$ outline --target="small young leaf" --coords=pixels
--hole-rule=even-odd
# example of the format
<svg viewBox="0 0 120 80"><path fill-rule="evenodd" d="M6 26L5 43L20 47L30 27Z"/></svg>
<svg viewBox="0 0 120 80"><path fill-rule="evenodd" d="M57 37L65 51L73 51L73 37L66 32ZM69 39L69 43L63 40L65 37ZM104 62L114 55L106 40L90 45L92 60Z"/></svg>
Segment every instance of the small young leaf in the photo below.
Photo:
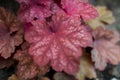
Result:
<svg viewBox="0 0 120 80"><path fill-rule="evenodd" d="M89 20L88 23L91 27L92 28L94 29L101 26L104 27L105 27L106 24L111 24L115 22L115 17L113 15L112 11L108 10L105 6L96 6L96 10L98 11L99 16L95 19Z"/></svg>
<svg viewBox="0 0 120 80"><path fill-rule="evenodd" d="M89 0L83 0L85 1L81 0L61 0L62 7L66 10L69 15L81 17L85 20L89 20L90 19L95 18L99 15L98 14L95 8L86 2Z"/></svg>
<svg viewBox="0 0 120 80"><path fill-rule="evenodd" d="M96 73L93 62L92 61L90 57L90 55L89 55L84 52L80 59L80 66L79 70L76 75L75 75L78 80L86 80L86 77L91 79L96 78Z"/></svg>

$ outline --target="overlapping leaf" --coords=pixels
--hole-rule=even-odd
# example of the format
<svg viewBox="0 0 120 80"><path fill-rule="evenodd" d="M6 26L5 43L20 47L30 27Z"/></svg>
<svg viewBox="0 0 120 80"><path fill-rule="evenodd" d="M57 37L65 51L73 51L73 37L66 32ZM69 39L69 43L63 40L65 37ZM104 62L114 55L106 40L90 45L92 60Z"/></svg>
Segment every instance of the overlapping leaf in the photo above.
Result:
<svg viewBox="0 0 120 80"><path fill-rule="evenodd" d="M75 75L78 80L86 80L86 78L90 78L91 79L96 78L96 72L94 66L94 65L89 54L85 52L84 53L81 57L80 60L80 65L79 70L76 75Z"/></svg>
<svg viewBox="0 0 120 80"><path fill-rule="evenodd" d="M20 4L21 2L20 8L18 14L18 15L22 22L30 22L37 19L43 19L51 15L50 6L50 5L52 2L52 0L37 0L25 1L21 0L23 1L19 0L18 1Z"/></svg>
<svg viewBox="0 0 120 80"><path fill-rule="evenodd" d="M92 53L92 58L95 63L95 67L100 70L104 70L107 65L107 63L112 63L110 64L117 65L120 61L120 47L118 44L117 46L117 42L120 40L119 33L118 35L117 31L113 30L115 31L104 30L104 29L100 27L101 28L97 28L93 33L95 40L93 45L93 49L91 53Z"/></svg>
<svg viewBox="0 0 120 80"><path fill-rule="evenodd" d="M15 51L15 47L21 44L22 42L23 33L22 26L20 22L13 13L10 12L1 7L0 8L0 55L5 58L6 58L10 57L13 52Z"/></svg>
<svg viewBox="0 0 120 80"><path fill-rule="evenodd" d="M88 20L94 18L96 18L98 15L97 11L94 9L94 7L89 4L88 4L86 0L83 2L83 0L61 0L62 7L66 10L64 11L67 11L68 14L73 16L77 16L80 17L81 15L84 20Z"/></svg>
<svg viewBox="0 0 120 80"><path fill-rule="evenodd" d="M17 75L19 79L20 80L26 80L31 79L37 76L38 74L43 75L49 70L49 67L47 66L42 67L38 67L33 61L31 57L28 53L28 44L26 43L22 46L22 50L18 50L14 57L15 59L19 61L19 64L17 66Z"/></svg>
<svg viewBox="0 0 120 80"><path fill-rule="evenodd" d="M98 27L102 27L100 26L105 27L106 24L111 24L115 22L115 17L113 15L112 11L108 10L105 6L96 6L96 10L98 11L99 15L97 18L92 20L88 21L88 24L94 29Z"/></svg>
<svg viewBox="0 0 120 80"><path fill-rule="evenodd" d="M41 20L33 21L31 26L28 27L25 34L25 38L30 44L31 42L30 50L29 48L29 53L33 56L34 60L39 66L43 66L47 64L50 64L54 70L58 71L62 71L63 70L68 73L71 74L75 73L78 69L79 62L79 58L81 54L81 47L86 47L92 44L92 38L90 33L87 29L85 25L81 25L80 19L76 17L69 16L65 13L62 11L61 11L52 16L52 20L49 22Z"/></svg>

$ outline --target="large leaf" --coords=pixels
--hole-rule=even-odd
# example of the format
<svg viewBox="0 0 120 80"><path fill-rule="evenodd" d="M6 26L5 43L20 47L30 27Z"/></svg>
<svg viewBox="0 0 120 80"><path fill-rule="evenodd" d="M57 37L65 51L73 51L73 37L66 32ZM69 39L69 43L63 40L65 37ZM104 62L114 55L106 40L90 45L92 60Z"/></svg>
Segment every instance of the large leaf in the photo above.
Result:
<svg viewBox="0 0 120 80"><path fill-rule="evenodd" d="M47 64L50 64L53 68L53 69L57 71L61 71L63 70L68 73L71 74L73 74L78 70L79 60L81 53L81 47L86 47L92 44L92 38L90 33L86 27L88 26L82 25L81 24L80 19L76 17L69 16L65 13L61 11L52 16L52 20L49 22L42 20L33 21L31 26L27 26L27 28L25 34L25 38L30 44L31 42L30 50L29 48L29 53L33 56L34 60L39 66L43 66Z"/></svg>

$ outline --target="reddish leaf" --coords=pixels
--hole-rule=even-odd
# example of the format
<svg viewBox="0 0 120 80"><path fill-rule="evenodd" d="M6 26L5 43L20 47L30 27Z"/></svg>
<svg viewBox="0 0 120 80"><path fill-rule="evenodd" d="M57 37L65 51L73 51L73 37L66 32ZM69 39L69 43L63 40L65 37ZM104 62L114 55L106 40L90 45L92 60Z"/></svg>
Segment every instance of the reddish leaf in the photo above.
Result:
<svg viewBox="0 0 120 80"><path fill-rule="evenodd" d="M120 61L120 46L118 45L117 44L118 40L119 42L120 37L118 36L119 34L115 31L104 30L103 28L97 28L93 33L95 40L93 47L92 54L92 58L95 63L95 67L100 70L104 70L107 65L107 63L110 63L114 65L118 64ZM100 33L101 32L103 33Z"/></svg>
<svg viewBox="0 0 120 80"><path fill-rule="evenodd" d="M23 34L22 26L19 20L17 20L16 16L10 12L6 10L5 9L0 7L0 55L5 58L7 58L11 56L11 55L15 50L15 46L19 46L22 42Z"/></svg>
<svg viewBox="0 0 120 80"><path fill-rule="evenodd" d="M32 24L33 26L28 27L25 34L25 38L30 44L31 42L30 50L29 48L29 53L33 56L34 60L39 66L43 66L49 63L53 68L53 69L57 71L61 71L63 70L68 73L70 74L74 74L78 69L79 63L79 58L81 55L81 47L86 47L92 44L92 38L90 32L87 30L85 25L81 25L79 18L66 15L64 12L59 12L54 15L53 14L52 20L51 22L47 22L42 20L33 21Z"/></svg>
<svg viewBox="0 0 120 80"><path fill-rule="evenodd" d="M36 3L47 5L48 5L53 1L51 0L15 0L22 4L23 3L27 4L27 5L31 4Z"/></svg>
<svg viewBox="0 0 120 80"><path fill-rule="evenodd" d="M74 16L78 16L78 17L82 16L84 20L88 20L94 18L95 18L99 15L98 14L94 7L90 5L87 3L86 2L88 1L84 0L86 1L80 0L61 0L62 7L66 10L68 14Z"/></svg>
<svg viewBox="0 0 120 80"><path fill-rule="evenodd" d="M28 2L24 1L19 2L21 3L20 8L18 13L19 17L21 20L21 21L26 22L30 22L37 19L43 19L51 15L50 6L50 4L53 2L50 0L39 0L41 1L37 0L32 0ZM45 5L43 4L45 1Z"/></svg>
<svg viewBox="0 0 120 80"><path fill-rule="evenodd" d="M42 67L38 67L33 61L31 57L28 53L28 47L29 47L27 43L26 42L23 46L22 44L22 50L18 50L14 57L15 59L19 61L19 64L17 66L18 70L17 68L17 75L20 80L26 80L31 79L37 76L38 74L43 75L48 71L49 67L48 66Z"/></svg>
<svg viewBox="0 0 120 80"><path fill-rule="evenodd" d="M79 17L81 16L86 20L97 17L97 15L98 15L96 11L92 6L87 3L89 1L87 0L73 0L75 1L71 0L61 0L61 4L60 5L60 0L55 1L57 0L28 0L30 1L26 0L27 1L21 0L17 0L20 4L21 5L18 15L19 13L19 18L24 22L30 22L34 20L35 19L43 19L50 16L56 11L63 10L62 8L63 7L68 14L71 15L77 16ZM62 7L61 6L62 3Z"/></svg>

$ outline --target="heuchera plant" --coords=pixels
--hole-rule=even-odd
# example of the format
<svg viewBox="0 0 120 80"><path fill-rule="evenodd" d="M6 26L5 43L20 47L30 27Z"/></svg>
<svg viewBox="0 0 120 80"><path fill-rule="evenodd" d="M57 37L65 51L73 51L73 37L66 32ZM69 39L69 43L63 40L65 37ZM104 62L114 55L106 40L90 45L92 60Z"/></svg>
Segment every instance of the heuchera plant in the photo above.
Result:
<svg viewBox="0 0 120 80"><path fill-rule="evenodd" d="M9 80L18 78L18 80L48 80L50 79L43 75L48 75L47 72L50 72L54 70L62 73L56 74L52 73L53 76L54 74L54 80L63 79L63 77L62 76L64 76L70 80L76 78L79 80L85 80L86 77L91 78L96 78L96 74L95 69L96 68L100 70L104 70L108 62L114 65L118 64L120 61L120 47L117 43L120 39L120 37L119 32L118 34L116 30L111 30L98 26L95 28L91 27L87 24L86 23L87 21L97 17L98 15L97 11L95 10L93 6L88 3L88 0L17 0L17 1L20 5L20 7L18 11L16 16L11 12L2 7L0 7L0 70L1 68L10 67L13 63L15 66L16 64L14 73L15 72L9 79ZM70 75L69 76L63 73L62 71ZM71 77L71 73L75 77ZM62 75L59 77L55 76L58 75Z"/></svg>
<svg viewBox="0 0 120 80"><path fill-rule="evenodd" d="M73 74L78 71L79 65L79 59L81 55L82 54L81 49L91 45L92 43L92 36L89 30L89 28L84 22L84 20L88 20L97 17L98 15L95 9L89 4L87 0L84 1L82 0L38 0L32 1L34 0L28 0L26 1L22 0L18 0L18 1L21 5L21 7L18 14L19 14L20 19L24 22L25 26L25 40L29 42L30 44L29 53L33 58L35 63L36 63L40 66L44 66L48 64L55 70L58 71L64 71L69 74Z"/></svg>

